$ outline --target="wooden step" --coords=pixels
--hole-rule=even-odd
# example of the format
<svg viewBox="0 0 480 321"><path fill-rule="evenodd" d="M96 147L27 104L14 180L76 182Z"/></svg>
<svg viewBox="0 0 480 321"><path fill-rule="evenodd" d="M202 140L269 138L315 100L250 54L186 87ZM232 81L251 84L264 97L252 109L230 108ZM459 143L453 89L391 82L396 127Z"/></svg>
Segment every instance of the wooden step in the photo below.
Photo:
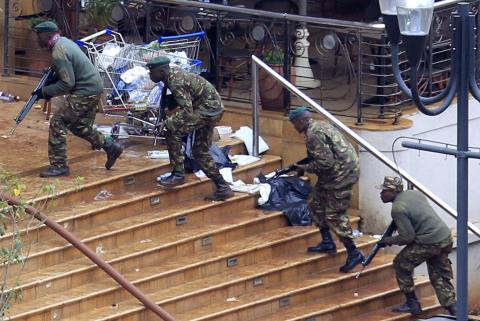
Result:
<svg viewBox="0 0 480 321"><path fill-rule="evenodd" d="M334 292L331 292L323 297L313 296L312 292L302 293L295 297L289 295L288 306L280 300L276 301L268 301L260 305L256 305L256 310L242 308L242 309L237 308L235 314L211 315L207 315L197 318L190 318L189 321L211 320L222 321L234 318L244 321L254 320L259 321L294 321L307 320L311 321L326 320L340 320L357 315L362 311L376 309L404 300L404 296L399 292L395 279L391 277L387 279L371 280L365 285L358 286L354 285L347 288L338 289ZM428 278L418 278L416 284L416 289L419 294L430 293L431 289Z"/></svg>
<svg viewBox="0 0 480 321"><path fill-rule="evenodd" d="M112 170L105 170L104 166L105 158L105 153L101 151L92 152L81 156L71 167L71 173L69 177L46 179L38 177L38 173L44 168L35 169L31 174L22 176L20 181L25 183L28 188L21 196L35 205L40 205L44 208L48 208L52 198L54 198L53 207L65 204L71 204L78 201L85 200L90 201L101 190L118 193L127 193L148 182L152 181L158 176L170 170L169 161L165 159L150 159L145 156L148 150L157 149L165 149L164 145L154 149L151 145L135 145L125 150L118 162ZM218 143L223 146L232 145L232 153L242 153L245 149L243 143L237 139L227 138ZM47 183L55 186L55 192L39 194L44 188Z"/></svg>
<svg viewBox="0 0 480 321"><path fill-rule="evenodd" d="M392 308L397 305L397 304L370 312L362 314L349 318L343 321L366 321L364 320L373 321L407 321L416 320L422 318L427 318L433 315L438 314L445 313L445 311L438 302L438 301L435 295L430 295L425 297L420 297L419 299L422 305L423 312L421 314L413 316L408 313L395 313L391 311ZM399 302L400 304L404 302Z"/></svg>
<svg viewBox="0 0 480 321"><path fill-rule="evenodd" d="M282 255L246 266L230 268L219 274L207 275L195 280L187 279L175 286L148 294L159 304L171 312L180 313L188 309L197 309L218 297L227 298L252 295L257 291L279 285L284 282L296 280L300 282L304 279L320 273L325 276L329 275L332 282L338 275L347 276L338 272L338 265L342 264L345 258L343 252L335 259L326 255L313 255L298 250L290 254ZM144 308L128 295L121 301L112 301L105 307L74 316L70 320L118 320L128 318L133 313L145 313ZM378 279L380 273L391 276L390 264L391 258L380 257L367 273L368 277ZM138 316L143 320L155 320L142 316ZM370 246L371 243L363 243L363 247ZM112 316L111 306L116 306ZM343 282L349 278L344 278L337 282Z"/></svg>
<svg viewBox="0 0 480 321"><path fill-rule="evenodd" d="M213 271L226 268L226 261L234 256L237 261L237 266L242 266L250 264L256 260L263 259L282 253L288 253L299 248L304 248L317 237L318 232L310 227L301 227L297 228L283 227L269 231L263 232L228 243L228 238L233 239L239 236L237 232L218 240L218 246L205 249L200 246L196 246L192 236L188 243L184 240L172 245L165 241L166 235L162 235L161 239L146 243L137 243L125 248L115 249L102 255L116 268L122 272L137 270L143 271L145 267L150 266L162 271L174 271L175 275L182 274L188 266L198 270ZM32 281L36 276L45 287L50 287L51 283L46 283L49 277L56 274L57 282L67 282L73 287L90 282L97 282L105 277L102 272L86 260L82 258L65 264L60 264L25 276ZM30 311L33 303L42 311L46 309L45 296L37 300L16 306L11 310L12 318L19 317L15 315ZM69 294L60 294L55 300L60 300L59 305L65 306L64 298ZM211 234L211 230L207 233L195 236L198 241L202 238Z"/></svg>
<svg viewBox="0 0 480 321"><path fill-rule="evenodd" d="M213 183L207 179L200 180L192 174L187 176L187 181L184 185L171 189L167 189L157 186L153 181L128 193L117 193L105 200L94 201L94 195L87 199L84 193L84 199L63 205L57 204L47 214L51 219L56 221L75 234L77 229L90 228L127 217L140 214L146 211L172 206L180 202L209 194L213 192ZM274 170L280 166L280 158L266 155L260 161L234 169L234 178L250 181L262 171L266 172ZM19 223L22 235L26 235L28 229L29 238L25 242L37 242L43 239L56 238L56 234L44 225L34 225L27 227L31 220ZM0 238L0 246L9 244L11 237L11 233Z"/></svg>

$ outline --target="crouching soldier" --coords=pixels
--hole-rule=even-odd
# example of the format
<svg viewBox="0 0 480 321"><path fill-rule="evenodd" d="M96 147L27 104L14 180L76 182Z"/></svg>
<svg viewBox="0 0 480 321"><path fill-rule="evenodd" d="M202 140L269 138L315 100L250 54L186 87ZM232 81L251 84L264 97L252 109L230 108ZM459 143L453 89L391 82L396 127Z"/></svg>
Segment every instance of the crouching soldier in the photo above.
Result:
<svg viewBox="0 0 480 321"><path fill-rule="evenodd" d="M380 197L384 203L392 202L391 216L396 225L398 235L382 239L378 244L383 247L394 245L405 246L395 258L393 262L399 287L406 297L406 302L391 311L396 312L417 314L422 311L421 305L415 293L413 276L414 268L426 261L430 281L435 290L438 299L441 305L448 310L451 315L456 315L456 308L455 291L452 283L453 275L451 264L448 256L452 249L453 243L450 230L429 204L425 196L418 191L410 190L403 191L403 186L399 177L385 177L382 185L378 186L381 191Z"/></svg>
<svg viewBox="0 0 480 321"><path fill-rule="evenodd" d="M199 75L185 71L180 68L169 66L170 60L165 55L153 59L147 65L150 70L150 78L155 82L162 82L171 91L179 110L173 115L165 120L165 137L168 149L172 171L170 176L157 178L157 182L166 187L173 187L185 183L184 154L182 150L182 140L186 135L195 131L195 138L193 148L193 157L199 164L206 176L212 180L216 187L215 193L205 199L221 201L231 197L233 193L228 183L224 180L209 151L212 141L214 127L222 117L224 108L219 94L213 85Z"/></svg>

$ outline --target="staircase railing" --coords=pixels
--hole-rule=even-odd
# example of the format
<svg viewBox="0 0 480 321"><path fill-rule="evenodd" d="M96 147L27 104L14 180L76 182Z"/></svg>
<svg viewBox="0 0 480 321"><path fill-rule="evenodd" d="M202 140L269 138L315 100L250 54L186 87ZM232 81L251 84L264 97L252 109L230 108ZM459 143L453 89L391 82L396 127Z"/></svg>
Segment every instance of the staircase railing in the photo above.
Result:
<svg viewBox="0 0 480 321"><path fill-rule="evenodd" d="M25 212L44 224L67 241L73 246L86 256L113 279L123 288L136 298L147 308L163 320L168 321L178 321L174 317L151 300L139 289L125 278L121 273L116 270L108 263L82 242L73 234L56 222L52 220L35 208L29 205L23 205L19 200L7 195L0 193L0 201L5 201L11 206L24 206Z"/></svg>
<svg viewBox="0 0 480 321"><path fill-rule="evenodd" d="M251 66L252 76L252 83L253 133L254 137L253 142L253 152L254 156L258 156L259 152L259 121L258 117L259 105L259 87L258 76L259 68L263 69L278 81L285 88L291 93L295 95L322 115L335 125L339 129L350 137L360 146L372 154L376 158L388 167L400 175L433 202L454 218L457 219L457 211L445 202L406 171L401 168L381 152L356 133L346 125L322 107L312 99L275 71L257 57L252 54L252 62ZM468 221L468 227L471 232L480 238L480 229L472 223Z"/></svg>

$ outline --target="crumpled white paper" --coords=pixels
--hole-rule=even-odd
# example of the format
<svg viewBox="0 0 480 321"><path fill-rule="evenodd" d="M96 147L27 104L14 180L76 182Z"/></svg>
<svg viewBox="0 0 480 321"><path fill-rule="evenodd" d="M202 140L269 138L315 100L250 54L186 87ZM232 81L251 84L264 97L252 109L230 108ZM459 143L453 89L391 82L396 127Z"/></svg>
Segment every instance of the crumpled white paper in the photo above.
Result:
<svg viewBox="0 0 480 321"><path fill-rule="evenodd" d="M243 141L250 156L251 155L253 154L253 131L250 127L246 126L243 126L239 129L231 136L237 138ZM262 137L259 137L259 152L260 154L268 150L270 148L269 147Z"/></svg>

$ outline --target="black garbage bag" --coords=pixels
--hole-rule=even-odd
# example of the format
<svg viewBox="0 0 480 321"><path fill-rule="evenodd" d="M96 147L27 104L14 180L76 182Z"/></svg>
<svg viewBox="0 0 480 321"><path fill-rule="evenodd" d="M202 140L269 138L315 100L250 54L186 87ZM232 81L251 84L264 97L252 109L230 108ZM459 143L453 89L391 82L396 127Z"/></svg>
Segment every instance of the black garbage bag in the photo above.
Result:
<svg viewBox="0 0 480 321"><path fill-rule="evenodd" d="M291 226L304 226L312 224L310 213L310 209L307 202L308 196L311 193L312 189L310 182L302 180L299 176L292 176L272 178L267 180L262 174L259 178L260 182L267 183L271 186L271 191L268 200L265 204L257 206L262 209L271 210L282 211L287 218Z"/></svg>
<svg viewBox="0 0 480 321"><path fill-rule="evenodd" d="M214 143L212 143L209 150L212 157L216 164L219 169L226 167L234 168L238 165L230 161L228 155L232 146L225 146L221 148ZM185 149L185 160L184 165L186 170L190 170L194 172L202 169L199 165L197 161L192 157L192 152L193 144L195 137L191 134L186 137L184 145Z"/></svg>

